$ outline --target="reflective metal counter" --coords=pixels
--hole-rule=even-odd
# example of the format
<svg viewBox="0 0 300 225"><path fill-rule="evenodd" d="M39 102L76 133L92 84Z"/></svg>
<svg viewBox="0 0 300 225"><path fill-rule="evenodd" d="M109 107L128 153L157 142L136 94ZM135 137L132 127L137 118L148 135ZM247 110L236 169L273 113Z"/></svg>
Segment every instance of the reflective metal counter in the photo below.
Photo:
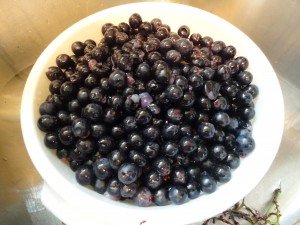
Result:
<svg viewBox="0 0 300 225"><path fill-rule="evenodd" d="M29 1L14 0L10 1L0 1L0 122L0 225L57 225L62 223L44 208L40 200L40 193L42 180L32 163L25 149L20 128L20 117L19 112L22 93L26 79L34 62L46 46L60 33L65 29L82 18L93 13L112 6L136 1L99 1L93 0L87 1L81 0L49 1L33 0ZM273 190L281 183L283 192L280 201L283 217L283 224L300 224L300 208L294 207L294 201L300 201L300 131L300 60L300 0L254 0L250 1L230 0L190 0L181 1L165 1L185 4L200 8L222 17L237 27L245 33L261 48L272 64L280 81L285 103L285 129L281 145L277 156L270 170L259 184L246 198L247 202L258 209L263 208L270 197Z"/></svg>

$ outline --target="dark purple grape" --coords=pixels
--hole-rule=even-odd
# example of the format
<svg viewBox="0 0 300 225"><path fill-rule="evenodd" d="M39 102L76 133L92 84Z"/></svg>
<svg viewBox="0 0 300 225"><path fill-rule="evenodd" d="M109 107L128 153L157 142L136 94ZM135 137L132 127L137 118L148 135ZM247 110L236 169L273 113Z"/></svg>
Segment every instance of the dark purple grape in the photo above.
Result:
<svg viewBox="0 0 300 225"><path fill-rule="evenodd" d="M195 73L191 74L188 78L189 84L193 89L198 90L203 86L203 78L200 74L196 74Z"/></svg>
<svg viewBox="0 0 300 225"><path fill-rule="evenodd" d="M147 80L151 77L151 69L149 65L145 62L143 63L142 63L138 66L135 74L136 76L137 77L141 79L146 81Z"/></svg>
<svg viewBox="0 0 300 225"><path fill-rule="evenodd" d="M177 40L175 44L175 49L179 52L184 56L185 56L189 55L192 51L193 47L193 43L187 39L185 38L181 38Z"/></svg>
<svg viewBox="0 0 300 225"><path fill-rule="evenodd" d="M132 183L136 181L138 177L138 169L136 165L132 163L125 163L121 165L121 166L118 170L118 178L122 183L127 185Z"/></svg>
<svg viewBox="0 0 300 225"><path fill-rule="evenodd" d="M174 157L179 151L179 147L175 142L169 141L165 143L162 147L162 153L169 157Z"/></svg>
<svg viewBox="0 0 300 225"><path fill-rule="evenodd" d="M195 107L199 108L201 110L206 111L210 111L212 107L212 105L211 100L205 97L201 97L197 99L195 105Z"/></svg>
<svg viewBox="0 0 300 225"><path fill-rule="evenodd" d="M234 60L230 60L226 62L226 65L229 67L230 71L231 76L232 75L236 74L239 70L239 66L237 62Z"/></svg>
<svg viewBox="0 0 300 225"><path fill-rule="evenodd" d="M113 173L112 167L111 167L108 159L106 158L102 158L97 160L93 163L93 170L95 174L96 177L101 180L105 180L109 178Z"/></svg>
<svg viewBox="0 0 300 225"><path fill-rule="evenodd" d="M158 28L162 25L162 21L158 18L155 18L151 20L152 27L154 31L158 30Z"/></svg>
<svg viewBox="0 0 300 225"><path fill-rule="evenodd" d="M140 152L135 150L131 150L128 155L129 160L134 163L138 166L140 167L144 167L147 163L147 159L145 155L144 154Z"/></svg>
<svg viewBox="0 0 300 225"><path fill-rule="evenodd" d="M117 45L121 46L129 40L128 34L127 34L124 32L116 32L115 37L115 41Z"/></svg>
<svg viewBox="0 0 300 225"><path fill-rule="evenodd" d="M120 194L122 184L121 183L117 178L113 178L109 180L107 184L107 192L112 196L116 197L120 197L121 193Z"/></svg>
<svg viewBox="0 0 300 225"><path fill-rule="evenodd" d="M111 86L116 89L123 89L127 84L127 80L126 75L123 71L119 70L116 70L110 74L109 79L108 81Z"/></svg>
<svg viewBox="0 0 300 225"><path fill-rule="evenodd" d="M144 187L141 187L138 191L135 197L134 196L134 201L136 205L143 207L147 207L151 205L153 201L153 196L151 192L148 188Z"/></svg>
<svg viewBox="0 0 300 225"><path fill-rule="evenodd" d="M243 91L239 92L238 92L236 96L236 101L238 105L243 106L250 106L253 100L253 99L252 95L249 92Z"/></svg>
<svg viewBox="0 0 300 225"><path fill-rule="evenodd" d="M202 191L208 193L208 194L213 193L216 189L216 184L217 184L214 178L207 174L202 174L199 179L199 181L200 187Z"/></svg>
<svg viewBox="0 0 300 225"><path fill-rule="evenodd" d="M160 108L157 104L153 103L152 103L148 105L147 108L153 115L157 115L160 114L161 110Z"/></svg>
<svg viewBox="0 0 300 225"><path fill-rule="evenodd" d="M144 147L143 149L143 153L149 158L151 159L155 158L158 154L160 150L160 147L158 143L154 142L147 142Z"/></svg>
<svg viewBox="0 0 300 225"><path fill-rule="evenodd" d="M68 111L72 113L78 113L80 111L81 107L80 102L76 99L72 99L72 100L68 102Z"/></svg>
<svg viewBox="0 0 300 225"><path fill-rule="evenodd" d="M186 124L181 124L180 128L180 132L182 136L192 136L192 127L190 125Z"/></svg>
<svg viewBox="0 0 300 225"><path fill-rule="evenodd" d="M135 13L131 15L129 19L129 23L132 28L137 28L141 25L142 21L142 20L141 16L137 13Z"/></svg>
<svg viewBox="0 0 300 225"><path fill-rule="evenodd" d="M112 127L111 132L112 137L116 139L120 139L121 138L125 135L125 131L123 127L117 125L117 126Z"/></svg>
<svg viewBox="0 0 300 225"><path fill-rule="evenodd" d="M228 45L230 46L226 46L223 50L222 53L222 57L224 57L226 59L231 59L235 56L236 52L236 48L234 46Z"/></svg>
<svg viewBox="0 0 300 225"><path fill-rule="evenodd" d="M217 97L219 93L221 85L220 87L220 84L217 82L216 82L208 80L208 81L205 82L204 87L204 91L206 96L211 100L215 100Z"/></svg>
<svg viewBox="0 0 300 225"><path fill-rule="evenodd" d="M55 104L56 103L48 102L43 102L39 107L39 111L40 115L46 115L44 114L51 115L55 115L57 112L57 108Z"/></svg>
<svg viewBox="0 0 300 225"><path fill-rule="evenodd" d="M87 120L83 118L79 118L75 120L74 120L72 124L72 130L75 137L84 138L86 138L90 133L90 126Z"/></svg>
<svg viewBox="0 0 300 225"><path fill-rule="evenodd" d="M218 112L213 115L213 120L216 125L223 127L227 126L230 122L230 118L228 114L224 112Z"/></svg>
<svg viewBox="0 0 300 225"><path fill-rule="evenodd" d="M199 167L195 165L191 165L187 168L186 172L189 180L194 181L198 181L199 177L200 177L201 171L200 167Z"/></svg>
<svg viewBox="0 0 300 225"><path fill-rule="evenodd" d="M95 153L95 143L93 139L90 139L86 138L88 139L77 139L77 141L75 143L76 150L77 150L79 154L83 156L87 159L94 153ZM92 161L90 161L85 164L90 165L91 165Z"/></svg>
<svg viewBox="0 0 300 225"><path fill-rule="evenodd" d="M198 197L199 197L200 193L199 187L198 183L194 181L191 181L186 184L186 188L188 196L190 199L194 199Z"/></svg>
<svg viewBox="0 0 300 225"><path fill-rule="evenodd" d="M52 149L56 149L60 147L60 141L57 134L55 133L46 133L45 137L44 138L44 143L46 147Z"/></svg>
<svg viewBox="0 0 300 225"><path fill-rule="evenodd" d="M114 95L110 97L109 97L107 101L107 104L114 109L117 110L121 109L123 107L124 101L122 97L123 96L118 95Z"/></svg>
<svg viewBox="0 0 300 225"><path fill-rule="evenodd" d="M145 22L142 22L138 29L139 30L139 34L140 33L145 36L146 36L152 33L152 24L149 22L143 21Z"/></svg>
<svg viewBox="0 0 300 225"><path fill-rule="evenodd" d="M196 119L197 120L197 124L200 124L204 122L209 122L209 115L208 114L203 112L199 112Z"/></svg>
<svg viewBox="0 0 300 225"><path fill-rule="evenodd" d="M146 125L150 123L152 118L151 112L150 114L149 111L144 109L140 109L136 112L135 116L135 120L137 124L142 125Z"/></svg>
<svg viewBox="0 0 300 225"><path fill-rule="evenodd" d="M177 32L180 37L184 38L188 38L190 34L190 28L188 26L184 25L180 26Z"/></svg>
<svg viewBox="0 0 300 225"><path fill-rule="evenodd" d="M184 91L188 89L188 84L189 84L187 79L185 78L187 77L181 76L177 76L175 80L174 81L174 85L178 86Z"/></svg>
<svg viewBox="0 0 300 225"><path fill-rule="evenodd" d="M225 65L219 65L217 68L215 78L221 81L225 81L229 79L230 77L231 71L229 66Z"/></svg>
<svg viewBox="0 0 300 225"><path fill-rule="evenodd" d="M252 84L248 86L243 90L246 92L250 93L252 95L253 99L257 97L259 93L259 90L257 86L253 84Z"/></svg>
<svg viewBox="0 0 300 225"><path fill-rule="evenodd" d="M162 134L163 138L169 140L175 140L179 137L180 133L180 126L178 125L173 124L169 123L167 124L163 127Z"/></svg>
<svg viewBox="0 0 300 225"><path fill-rule="evenodd" d="M249 137L241 135L237 137L236 140L237 145L238 149L244 153L248 154L249 153L255 148L255 142L253 138L251 137Z"/></svg>
<svg viewBox="0 0 300 225"><path fill-rule="evenodd" d="M228 182L231 178L231 174L230 167L223 165L215 165L213 169L212 173L216 180L222 183L224 183Z"/></svg>
<svg viewBox="0 0 300 225"><path fill-rule="evenodd" d="M157 61L162 59L162 57L160 53L156 51L154 51L149 53L148 52L147 58L147 62L151 65L152 65Z"/></svg>
<svg viewBox="0 0 300 225"><path fill-rule="evenodd" d="M84 185L89 185L93 184L94 180L95 180L95 176L91 167L87 165L79 167L76 171L76 179L79 184Z"/></svg>
<svg viewBox="0 0 300 225"><path fill-rule="evenodd" d="M120 166L125 162L126 158L126 157L125 153L119 150L115 150L111 152L110 153L108 156L109 163L111 167L115 170L119 169Z"/></svg>
<svg viewBox="0 0 300 225"><path fill-rule="evenodd" d="M167 190L165 188L161 188L153 192L154 203L159 206L163 206L168 204L167 194Z"/></svg>
<svg viewBox="0 0 300 225"><path fill-rule="evenodd" d="M213 124L206 122L202 122L198 127L198 133L203 137L207 139L211 139L214 135L215 131L215 128Z"/></svg>
<svg viewBox="0 0 300 225"><path fill-rule="evenodd" d="M249 64L248 59L242 56L238 57L234 60L236 60L238 64L240 69L242 70L246 70L247 69Z"/></svg>
<svg viewBox="0 0 300 225"><path fill-rule="evenodd" d="M183 114L181 109L177 108L171 108L167 110L167 113L166 118L171 122L175 124L177 124L181 122L183 117Z"/></svg>
<svg viewBox="0 0 300 225"><path fill-rule="evenodd" d="M193 42L194 45L199 45L201 43L202 37L199 33L194 33L192 34L191 34L190 38L189 38L191 42Z"/></svg>
<svg viewBox="0 0 300 225"><path fill-rule="evenodd" d="M123 126L125 130L125 131L129 132L134 131L138 128L136 122L135 118L131 116L127 116L123 121Z"/></svg>
<svg viewBox="0 0 300 225"><path fill-rule="evenodd" d="M184 111L184 119L188 122L190 123L191 122L195 121L197 117L197 113L195 109L194 108L190 108L190 109Z"/></svg>
<svg viewBox="0 0 300 225"><path fill-rule="evenodd" d="M165 58L168 63L172 64L176 64L180 62L181 60L181 55L178 51L174 50L169 50L166 54Z"/></svg>
<svg viewBox="0 0 300 225"><path fill-rule="evenodd" d="M148 126L150 127L146 127L143 131L143 135L146 139L154 141L152 140L154 140L158 139L160 135L160 131L157 127L153 126Z"/></svg>
<svg viewBox="0 0 300 225"><path fill-rule="evenodd" d="M234 98L238 92L239 90L239 88L233 83L228 83L230 84L223 85L221 89L221 93L224 94L222 95L230 98Z"/></svg>
<svg viewBox="0 0 300 225"><path fill-rule="evenodd" d="M123 152L127 153L128 152L130 147L127 140L120 140L118 145L118 149Z"/></svg>
<svg viewBox="0 0 300 225"><path fill-rule="evenodd" d="M174 102L178 101L182 98L183 94L183 92L181 88L179 86L175 85L169 85L166 90L166 96L170 101Z"/></svg>
<svg viewBox="0 0 300 225"><path fill-rule="evenodd" d="M81 161L71 160L70 162L69 160L69 165L71 169L71 170L75 172L79 167L83 165L83 161Z"/></svg>
<svg viewBox="0 0 300 225"><path fill-rule="evenodd" d="M121 196L125 198L132 198L136 195L138 188L138 187L136 183L132 183L127 185L122 185L120 192Z"/></svg>
<svg viewBox="0 0 300 225"><path fill-rule="evenodd" d="M228 100L225 98L221 96L220 97L216 97L218 98L212 102L214 103L212 105L214 110L215 108L216 112L218 110L223 110L223 111L228 109L229 105L228 104Z"/></svg>
<svg viewBox="0 0 300 225"><path fill-rule="evenodd" d="M62 69L66 69L72 66L73 66L73 64L71 60L70 56L69 56L66 54L59 54L61 55L57 56L56 61L57 66Z"/></svg>
<svg viewBox="0 0 300 225"><path fill-rule="evenodd" d="M244 85L248 85L252 82L253 78L253 76L250 72L246 71L240 71L242 72L238 73L236 78L240 83Z"/></svg>
<svg viewBox="0 0 300 225"><path fill-rule="evenodd" d="M101 138L102 137L106 134L107 130L105 126L101 124L92 124L91 127L91 136L97 139Z"/></svg>
<svg viewBox="0 0 300 225"><path fill-rule="evenodd" d="M155 37L159 39L160 40L162 40L168 38L170 34L169 35L169 30L166 28L161 26L161 27L158 28L155 33Z"/></svg>
<svg viewBox="0 0 300 225"><path fill-rule="evenodd" d="M213 42L213 39L211 37L207 36L206 36L202 38L201 42L200 42L202 46L208 47L212 47L211 46Z"/></svg>
<svg viewBox="0 0 300 225"><path fill-rule="evenodd" d="M170 174L171 172L171 165L168 159L164 157L160 157L162 158L156 158L154 162L153 163L153 169L157 170L162 176L165 176Z"/></svg>
<svg viewBox="0 0 300 225"><path fill-rule="evenodd" d="M102 25L101 30L102 34L106 34L104 33L112 26L114 25L111 23L106 23Z"/></svg>
<svg viewBox="0 0 300 225"><path fill-rule="evenodd" d="M212 146L209 153L210 153L210 154L212 158L213 159L217 161L222 161L227 157L227 153L225 147L222 145L218 144L213 146Z"/></svg>
<svg viewBox="0 0 300 225"><path fill-rule="evenodd" d="M193 153L192 155L192 159L197 163L202 162L206 160L208 156L208 150L205 145L201 144L197 144L197 148L196 149Z"/></svg>
<svg viewBox="0 0 300 225"><path fill-rule="evenodd" d="M60 91L61 85L64 83L60 80L54 80L50 83L49 88L49 90L51 94L60 94Z"/></svg>
<svg viewBox="0 0 300 225"><path fill-rule="evenodd" d="M188 177L186 171L183 167L177 167L172 170L171 178L171 182L174 184L178 185L182 185L186 184Z"/></svg>
<svg viewBox="0 0 300 225"><path fill-rule="evenodd" d="M173 204L179 205L184 203L187 199L187 192L185 188L181 186L173 186L169 189L169 192L168 196L170 200Z"/></svg>
<svg viewBox="0 0 300 225"><path fill-rule="evenodd" d="M233 153L228 153L228 154L225 160L224 159L224 163L230 167L232 169L236 169L240 164L240 158L236 155Z"/></svg>
<svg viewBox="0 0 300 225"><path fill-rule="evenodd" d="M251 106L249 107L244 107L239 109L238 112L239 110L239 115L244 119L249 120L253 119L255 115L255 111L253 106L252 108Z"/></svg>
<svg viewBox="0 0 300 225"><path fill-rule="evenodd" d="M214 54L218 54L222 53L222 52L225 48L226 46L224 42L222 41L216 41L211 44L211 49Z"/></svg>
<svg viewBox="0 0 300 225"><path fill-rule="evenodd" d="M104 194L106 190L106 182L102 180L97 179L94 185L94 190L100 194Z"/></svg>
<svg viewBox="0 0 300 225"><path fill-rule="evenodd" d="M130 25L124 22L120 22L118 26L121 31L129 35L131 32L132 31L130 26L128 26Z"/></svg>
<svg viewBox="0 0 300 225"><path fill-rule="evenodd" d="M160 45L160 40L156 38L150 38L145 42L144 42L143 46L143 50L147 53L152 52L154 52L158 50Z"/></svg>
<svg viewBox="0 0 300 225"><path fill-rule="evenodd" d="M83 108L81 113L83 117L91 121L95 121L93 122L99 121L102 116L103 113L101 105L94 103L90 103Z"/></svg>
<svg viewBox="0 0 300 225"><path fill-rule="evenodd" d="M46 115L42 115L38 120L38 127L40 130L45 132L52 131L56 129L58 125L58 120L56 116Z"/></svg>
<svg viewBox="0 0 300 225"><path fill-rule="evenodd" d="M69 151L66 149L57 149L56 154L56 156L60 159L62 159L67 160L67 159L69 156Z"/></svg>
<svg viewBox="0 0 300 225"><path fill-rule="evenodd" d="M47 78L51 81L59 79L60 81L63 76L64 78L62 70L58 67L54 66L50 67L49 67L47 72L46 73Z"/></svg>
<svg viewBox="0 0 300 225"><path fill-rule="evenodd" d="M103 121L108 124L114 124L118 122L120 118L120 112L112 108L108 108L104 111L103 116Z"/></svg>
<svg viewBox="0 0 300 225"><path fill-rule="evenodd" d="M114 141L115 140L110 137L106 136L102 137L97 141L97 147L100 154L106 154L113 150L115 145Z"/></svg>
<svg viewBox="0 0 300 225"><path fill-rule="evenodd" d="M60 94L64 97L68 98L72 97L75 93L76 92L76 88L72 82L68 81L67 81L63 83L60 88Z"/></svg>
<svg viewBox="0 0 300 225"><path fill-rule="evenodd" d="M183 153L188 154L192 153L193 152L197 149L196 142L190 137L182 137L179 143L180 148Z"/></svg>
<svg viewBox="0 0 300 225"><path fill-rule="evenodd" d="M149 188L150 189L155 189L159 188L162 183L163 179L162 181L162 176L156 171L150 171L150 172L146 174L144 178L144 182L145 186Z"/></svg>
<svg viewBox="0 0 300 225"><path fill-rule="evenodd" d="M215 70L209 67L205 67L202 72L203 73L201 73L204 79L208 80L212 80L215 76Z"/></svg>

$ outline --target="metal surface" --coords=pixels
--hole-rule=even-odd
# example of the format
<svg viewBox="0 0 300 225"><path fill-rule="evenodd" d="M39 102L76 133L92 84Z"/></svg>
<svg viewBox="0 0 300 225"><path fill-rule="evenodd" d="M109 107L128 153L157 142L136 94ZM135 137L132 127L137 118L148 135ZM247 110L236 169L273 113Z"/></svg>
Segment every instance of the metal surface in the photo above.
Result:
<svg viewBox="0 0 300 225"><path fill-rule="evenodd" d="M70 25L92 13L112 6L136 1L107 1L85 0L45 1L38 0L24 1L19 0L9 1L2 0L0 4L0 109L0 225L55 225L62 224L41 204L39 195L42 180L30 161L23 143L20 127L19 113L22 91L27 77L33 64L44 48L60 33ZM205 0L195 1L170 1L189 5L200 8L220 16L236 26L248 35L259 46L269 59L277 74L283 91L286 117L284 135L279 152L269 172L255 189L246 198L249 204L261 209L269 199L274 187L281 182L283 190L281 202L284 217L290 203L300 188L300 159L300 104L298 99L300 95L300 80L299 76L300 66L299 60L300 56L300 0L254 0L250 1L228 0Z"/></svg>

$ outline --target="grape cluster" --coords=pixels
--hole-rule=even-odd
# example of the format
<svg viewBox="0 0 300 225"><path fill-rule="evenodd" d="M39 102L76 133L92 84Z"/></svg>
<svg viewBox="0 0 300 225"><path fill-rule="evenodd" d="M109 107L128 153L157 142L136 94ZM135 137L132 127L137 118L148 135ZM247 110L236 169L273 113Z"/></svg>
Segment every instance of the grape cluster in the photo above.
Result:
<svg viewBox="0 0 300 225"><path fill-rule="evenodd" d="M253 75L247 71L248 61L244 56L236 57L236 48L207 36L203 37L198 33L191 34L188 26L184 25L179 28L177 33L171 31L169 26L156 17L151 22L143 21L140 15L136 13L129 17L129 23L122 22L117 26L110 23L103 24L101 31L104 36L98 44L93 40L77 41L72 44L71 49L74 55L60 54L56 59L57 66L49 67L46 76L51 82L49 86L50 94L39 107L40 117L37 123L40 130L46 132L44 142L48 148L55 149L58 157L68 162L72 170L76 172L76 179L82 185L92 185L95 191L109 196L114 199L132 199L140 206L148 206L154 203L159 206L166 205L170 201L175 204L181 204L190 199L197 198L202 192L211 193L215 191L217 182L224 183L231 179L231 170L239 166L241 156L245 156L255 148L255 143L252 137L252 126L250 121L255 115L253 99L258 96L258 87L252 84Z"/></svg>

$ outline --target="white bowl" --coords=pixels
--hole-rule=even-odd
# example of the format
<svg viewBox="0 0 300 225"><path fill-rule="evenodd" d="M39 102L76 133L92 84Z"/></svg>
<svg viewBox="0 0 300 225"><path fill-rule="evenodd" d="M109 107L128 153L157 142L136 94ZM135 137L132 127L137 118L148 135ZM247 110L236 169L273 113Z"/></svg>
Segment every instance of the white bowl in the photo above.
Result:
<svg viewBox="0 0 300 225"><path fill-rule="evenodd" d="M284 113L282 96L279 84L275 73L266 57L253 41L231 24L220 18L202 10L180 4L160 3L137 3L114 7L94 14L78 22L59 35L45 50L37 60L28 78L23 94L21 110L21 123L24 140L29 154L35 166L48 185L66 201L73 206L81 209L84 213L78 216L86 217L99 223L138 225L142 221L147 221L146 225L153 224L186 224L206 219L223 211L241 199L257 185L269 168L277 152L280 143L283 130ZM217 40L222 40L227 44L233 44L237 49L237 55L245 56L249 59L250 65L248 70L254 74L254 83L259 86L260 93L256 103L256 117L253 123L253 135L256 142L256 148L249 156L242 160L240 167L234 171L230 182L219 186L216 192L212 194L204 194L200 197L178 206L172 205L161 207L154 207L143 208L120 202L113 201L93 191L78 184L73 173L68 166L57 158L54 153L45 147L43 141L44 134L35 126L39 116L38 108L48 94L48 88L49 82L45 75L47 68L55 63L56 56L61 53L71 53L70 47L73 41L90 39L101 40L100 29L104 23L109 22L116 24L123 21L128 21L129 16L135 12L141 14L143 19L148 21L155 17L161 18L163 22L170 25L173 31L177 31L179 26L185 24L191 28L191 33L198 32L205 36L210 36ZM64 220L62 215L60 219Z"/></svg>

